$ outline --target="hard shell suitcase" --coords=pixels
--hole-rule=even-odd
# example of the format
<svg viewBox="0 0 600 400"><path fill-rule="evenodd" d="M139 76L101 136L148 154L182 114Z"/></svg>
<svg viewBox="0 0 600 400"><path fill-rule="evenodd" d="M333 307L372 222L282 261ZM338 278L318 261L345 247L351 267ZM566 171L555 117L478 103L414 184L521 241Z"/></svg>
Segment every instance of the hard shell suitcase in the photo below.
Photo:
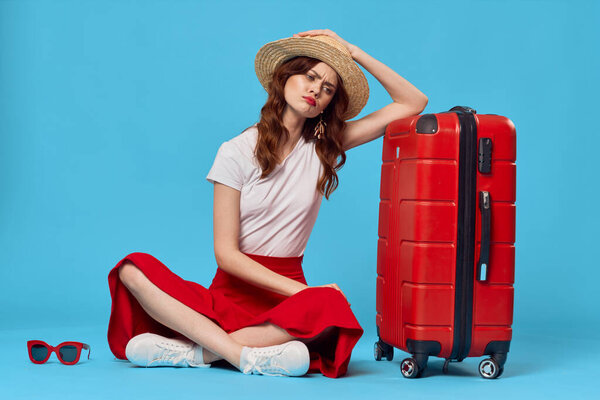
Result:
<svg viewBox="0 0 600 400"><path fill-rule="evenodd" d="M401 373L408 378L419 377L426 367L429 355L445 358L444 373L450 361L461 361L467 357L490 356L479 363L479 372L483 378L496 378L502 374L512 335L514 266L516 175L516 134L514 124L506 117L489 114L478 115L472 108L456 106L447 112L421 115L394 121L387 126L384 138L381 177L377 261L377 281L376 322L379 339L375 344L375 358L392 360L394 346L413 355L401 361Z"/></svg>

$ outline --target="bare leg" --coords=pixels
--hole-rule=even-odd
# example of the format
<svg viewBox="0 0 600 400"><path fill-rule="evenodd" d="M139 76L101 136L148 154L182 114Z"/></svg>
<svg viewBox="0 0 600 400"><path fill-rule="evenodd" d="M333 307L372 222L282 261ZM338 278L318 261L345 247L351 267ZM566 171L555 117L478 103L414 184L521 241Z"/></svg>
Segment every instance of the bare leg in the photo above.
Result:
<svg viewBox="0 0 600 400"><path fill-rule="evenodd" d="M243 346L254 347L263 347L282 344L292 340L295 340L296 338L288 334L284 329L269 323L248 327L229 333L229 336L235 341ZM204 348L204 359L206 363L213 362L224 358Z"/></svg>
<svg viewBox="0 0 600 400"><path fill-rule="evenodd" d="M334 327L328 327L320 334L312 338L297 338L288 334L284 329L276 325L269 323L243 328L229 334L235 341L245 346L254 347L263 347L282 344L292 340L298 340L308 344L314 341L317 341L333 332ZM204 361L208 363L222 359L219 355L204 349Z"/></svg>
<svg viewBox="0 0 600 400"><path fill-rule="evenodd" d="M133 264L125 262L119 269L119 278L137 300L145 311L154 319L164 325L180 333L203 347L204 362L209 363L223 358L238 368L242 349L243 346L260 347L284 343L295 339L283 329L272 324L266 324L244 328L229 334L208 318L170 296L155 285Z"/></svg>

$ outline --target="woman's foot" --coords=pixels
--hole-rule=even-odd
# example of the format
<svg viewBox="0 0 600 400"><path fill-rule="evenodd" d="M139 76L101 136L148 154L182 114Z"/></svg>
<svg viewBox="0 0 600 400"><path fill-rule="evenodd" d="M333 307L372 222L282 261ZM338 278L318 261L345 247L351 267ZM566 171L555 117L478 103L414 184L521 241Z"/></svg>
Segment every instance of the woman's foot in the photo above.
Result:
<svg viewBox="0 0 600 400"><path fill-rule="evenodd" d="M305 344L299 341L290 341L284 344L266 347L258 347L254 348L248 347L243 347L240 360L240 370L245 374L259 374L273 376L300 376L304 375L308 372L310 361L309 351Z"/></svg>
<svg viewBox="0 0 600 400"><path fill-rule="evenodd" d="M126 356L129 361L136 365L146 367L170 366L175 367L210 367L210 364L205 364L203 360L203 354L202 347L186 338L181 337L173 339L150 333L145 333L136 336L127 343L126 350Z"/></svg>

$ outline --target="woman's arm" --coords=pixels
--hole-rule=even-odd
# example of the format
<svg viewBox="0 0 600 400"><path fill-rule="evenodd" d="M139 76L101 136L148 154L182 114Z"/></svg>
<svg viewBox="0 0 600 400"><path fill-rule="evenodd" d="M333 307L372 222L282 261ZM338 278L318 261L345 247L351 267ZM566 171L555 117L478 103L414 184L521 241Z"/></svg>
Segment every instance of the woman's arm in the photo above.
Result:
<svg viewBox="0 0 600 400"><path fill-rule="evenodd" d="M274 272L242 253L239 249L239 238L240 192L228 186L215 182L214 189L213 221L214 239L214 248L217 265L226 272L258 287L278 293L286 296L290 296L308 287L308 286Z"/></svg>
<svg viewBox="0 0 600 400"><path fill-rule="evenodd" d="M344 151L373 140L384 135L386 126L394 120L420 114L424 110L428 102L428 98L413 85L390 68L369 55L361 49L345 41L329 29L324 30L312 30L296 34L293 36L303 36L326 35L333 37L347 48L355 61L361 65L379 81L389 94L393 102L380 109L357 120L347 122L344 134Z"/></svg>

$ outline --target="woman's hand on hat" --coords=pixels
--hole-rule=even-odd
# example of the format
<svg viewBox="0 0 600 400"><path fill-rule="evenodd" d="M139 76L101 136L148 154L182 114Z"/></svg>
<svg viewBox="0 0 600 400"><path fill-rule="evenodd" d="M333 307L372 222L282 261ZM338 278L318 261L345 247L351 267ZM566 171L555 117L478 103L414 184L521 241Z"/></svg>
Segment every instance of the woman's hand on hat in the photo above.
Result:
<svg viewBox="0 0 600 400"><path fill-rule="evenodd" d="M310 30L294 34L293 37L298 37L313 36L324 35L329 36L335 39L345 46L354 58L354 51L356 46L351 44L343 39L338 35L334 32L329 29L318 29L316 30Z"/></svg>

